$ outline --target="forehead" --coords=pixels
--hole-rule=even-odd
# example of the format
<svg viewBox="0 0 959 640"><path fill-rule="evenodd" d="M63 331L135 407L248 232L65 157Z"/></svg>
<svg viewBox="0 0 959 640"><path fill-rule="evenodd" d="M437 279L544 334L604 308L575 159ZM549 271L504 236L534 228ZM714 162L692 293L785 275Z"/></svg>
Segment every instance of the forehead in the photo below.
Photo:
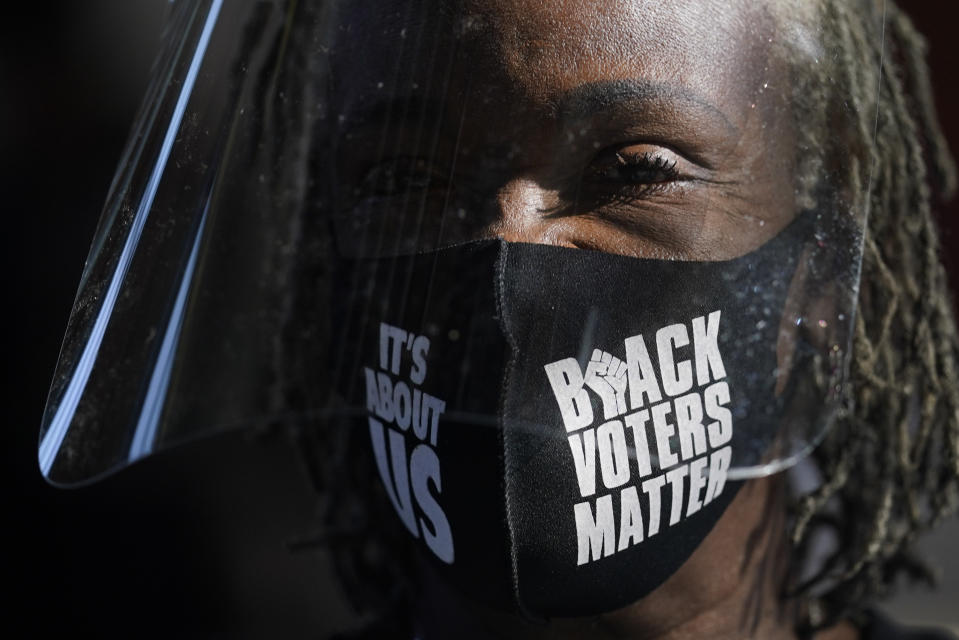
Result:
<svg viewBox="0 0 959 640"><path fill-rule="evenodd" d="M467 7L469 14L482 16L488 27L484 33L496 43L499 62L512 77L525 80L532 87L546 85L569 89L568 83L580 80L580 76L601 76L611 79L625 79L640 75L654 82L711 85L726 72L740 74L760 57L763 42L772 34L764 33L758 4L711 0L668 2L636 0L612 0L601 2L582 0L563 0L539 3L526 3L515 0L497 0L491 3L471 3L477 8Z"/></svg>
<svg viewBox="0 0 959 640"><path fill-rule="evenodd" d="M379 0L352 4L341 10L341 23L334 48L341 88L353 99L369 100L372 94L390 88L394 97L405 92L435 92L439 75L448 99L451 93L466 92L493 102L501 99L515 109L518 101L533 107L547 107L579 87L590 83L640 80L649 85L669 87L675 92L703 98L736 125L749 116L749 106L772 74L770 50L776 34L769 4L739 0L548 0L537 2L526 0Z"/></svg>

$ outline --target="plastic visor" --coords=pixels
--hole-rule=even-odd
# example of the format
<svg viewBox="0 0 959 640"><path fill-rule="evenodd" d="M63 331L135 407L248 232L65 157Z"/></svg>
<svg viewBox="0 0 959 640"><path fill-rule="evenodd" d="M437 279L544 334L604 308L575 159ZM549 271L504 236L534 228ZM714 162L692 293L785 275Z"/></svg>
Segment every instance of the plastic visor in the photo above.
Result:
<svg viewBox="0 0 959 640"><path fill-rule="evenodd" d="M398 2L388 10L374 2L233 2L176 2L150 90L121 162L84 272L42 424L38 459L43 475L56 485L82 483L177 443L230 428L291 421L323 428L335 418L365 411L340 390L362 367L333 362L332 354L350 352L330 310L328 291L361 299L364 282L351 290L331 281L342 262L389 261L485 239L551 244L641 259L732 264L787 232L797 260L763 261L769 281L788 281L784 303L765 311L781 330L774 339L777 367L769 374L781 415L777 428L751 434L763 459L730 470L733 477L761 476L787 467L814 448L842 408L866 217L869 141L856 138L871 104L844 100L846 77L828 66L821 46L825 17L760 21L745 30L735 14L671 38L665 26L705 24L690 7L626 13L611 23L642 39L616 50L564 45L561 30L535 36L492 15L445 3ZM769 329L761 327L740 337L745 349ZM742 299L734 276L725 277L729 299ZM477 415L473 421L495 424L496 415ZM754 293L763 301L762 278Z"/></svg>

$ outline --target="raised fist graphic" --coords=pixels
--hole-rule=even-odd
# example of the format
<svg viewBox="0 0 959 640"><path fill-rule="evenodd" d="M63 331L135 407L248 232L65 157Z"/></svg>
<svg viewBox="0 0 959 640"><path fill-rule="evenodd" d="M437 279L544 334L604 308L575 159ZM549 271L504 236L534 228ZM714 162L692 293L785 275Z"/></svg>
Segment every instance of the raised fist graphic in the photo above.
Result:
<svg viewBox="0 0 959 640"><path fill-rule="evenodd" d="M587 366L584 376L584 383L602 398L605 419L610 419L623 414L627 411L626 395L627 383L627 364L610 353L595 349Z"/></svg>

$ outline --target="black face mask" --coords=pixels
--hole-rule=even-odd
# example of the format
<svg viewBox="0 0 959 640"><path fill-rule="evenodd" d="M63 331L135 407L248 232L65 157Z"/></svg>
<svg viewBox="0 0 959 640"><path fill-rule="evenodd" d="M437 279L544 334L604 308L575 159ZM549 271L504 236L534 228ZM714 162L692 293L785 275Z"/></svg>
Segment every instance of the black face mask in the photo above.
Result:
<svg viewBox="0 0 959 640"><path fill-rule="evenodd" d="M361 407L377 469L398 516L445 579L473 598L540 616L582 616L613 610L645 596L675 572L706 537L736 493L740 483L726 479L730 470L760 463L774 441L783 407L775 392L777 338L786 296L805 237L799 220L754 252L725 262L681 262L631 258L583 250L491 240L400 258L340 261L333 311L341 391L351 405Z"/></svg>

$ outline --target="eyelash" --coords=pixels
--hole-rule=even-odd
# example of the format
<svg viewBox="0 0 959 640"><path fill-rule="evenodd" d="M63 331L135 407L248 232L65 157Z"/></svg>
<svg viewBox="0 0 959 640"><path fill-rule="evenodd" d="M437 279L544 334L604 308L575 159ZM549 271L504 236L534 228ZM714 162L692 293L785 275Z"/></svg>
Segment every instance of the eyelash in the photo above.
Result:
<svg viewBox="0 0 959 640"><path fill-rule="evenodd" d="M389 162L385 162L374 167L366 173L362 181L362 187L358 189L356 193L366 193L381 196L391 196L406 193L416 190L424 190L437 185L445 184L446 180L429 170L424 159L402 157Z"/></svg>
<svg viewBox="0 0 959 640"><path fill-rule="evenodd" d="M652 151L637 153L617 151L604 153L586 169L580 189L583 196L583 186L591 193L594 201L623 203L647 197L664 189L681 177L681 173L676 167L678 161ZM364 193L381 197L388 197L415 190L424 190L439 184L448 185L448 179L441 180L431 172L426 170L423 159L403 157L375 167L363 178L363 185L355 190L356 195Z"/></svg>
<svg viewBox="0 0 959 640"><path fill-rule="evenodd" d="M593 182L620 184L626 190L637 196L646 195L662 188L680 177L680 173L676 168L676 161L651 152L645 152L641 154L626 154L616 151L611 160L606 160L605 164L591 171Z"/></svg>

